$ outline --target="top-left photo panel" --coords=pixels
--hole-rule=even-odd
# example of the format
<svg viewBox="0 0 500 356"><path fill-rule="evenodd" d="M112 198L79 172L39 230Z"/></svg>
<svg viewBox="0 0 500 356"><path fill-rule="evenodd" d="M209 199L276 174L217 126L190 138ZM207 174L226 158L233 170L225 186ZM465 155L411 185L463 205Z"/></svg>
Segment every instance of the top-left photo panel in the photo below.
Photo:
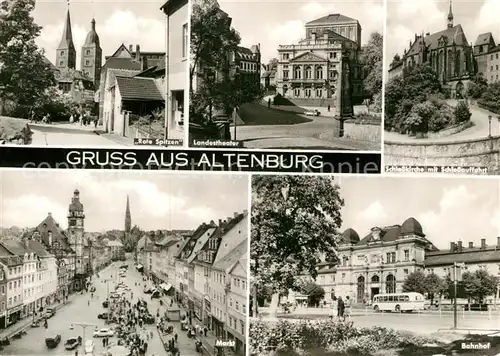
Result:
<svg viewBox="0 0 500 356"><path fill-rule="evenodd" d="M188 106L189 0L115 1L111 0L47 1L23 0L1 0L0 5L0 108L0 144L84 148L140 146L147 148L184 146L187 142L187 130L185 126L185 110Z"/></svg>

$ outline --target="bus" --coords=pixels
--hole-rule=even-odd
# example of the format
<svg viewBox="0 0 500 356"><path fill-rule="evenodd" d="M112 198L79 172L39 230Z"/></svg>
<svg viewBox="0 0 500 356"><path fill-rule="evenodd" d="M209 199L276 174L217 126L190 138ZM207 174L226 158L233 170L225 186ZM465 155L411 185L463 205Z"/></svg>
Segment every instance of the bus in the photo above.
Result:
<svg viewBox="0 0 500 356"><path fill-rule="evenodd" d="M405 293L401 293L379 294L374 296L372 304L374 311L379 312L379 311L410 312L424 310L426 301L424 296L422 294L414 292L409 292Z"/></svg>

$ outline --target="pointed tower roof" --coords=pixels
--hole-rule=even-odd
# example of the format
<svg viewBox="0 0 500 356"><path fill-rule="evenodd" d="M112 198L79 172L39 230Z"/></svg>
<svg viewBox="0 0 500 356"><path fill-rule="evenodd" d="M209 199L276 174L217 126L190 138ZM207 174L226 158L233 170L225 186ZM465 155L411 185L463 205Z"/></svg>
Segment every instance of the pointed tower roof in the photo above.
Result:
<svg viewBox="0 0 500 356"><path fill-rule="evenodd" d="M66 21L64 27L61 41L58 47L58 49L62 49L73 48L74 46L72 35L72 31L69 7L67 11Z"/></svg>
<svg viewBox="0 0 500 356"><path fill-rule="evenodd" d="M447 18L448 20L448 26L449 28L453 27L453 20L454 18L452 10L452 1L450 0L449 5L449 13Z"/></svg>
<svg viewBox="0 0 500 356"><path fill-rule="evenodd" d="M95 26L96 22L94 18L93 18L91 22L91 30L88 32L84 45L83 44L84 47L91 46L95 45L96 47L100 47L100 42L98 34L96 33Z"/></svg>

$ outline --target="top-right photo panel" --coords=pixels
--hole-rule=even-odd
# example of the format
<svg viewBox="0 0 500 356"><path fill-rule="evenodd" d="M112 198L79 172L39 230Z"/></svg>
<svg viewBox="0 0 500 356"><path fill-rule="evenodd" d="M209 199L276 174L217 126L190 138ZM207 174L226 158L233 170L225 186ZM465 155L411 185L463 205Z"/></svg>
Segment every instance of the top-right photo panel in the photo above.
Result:
<svg viewBox="0 0 500 356"><path fill-rule="evenodd" d="M498 1L462 1L410 0L406 1L389 1L387 5L387 31L385 61L385 86L384 151L385 173L435 173L489 175L500 174L500 68L500 23Z"/></svg>

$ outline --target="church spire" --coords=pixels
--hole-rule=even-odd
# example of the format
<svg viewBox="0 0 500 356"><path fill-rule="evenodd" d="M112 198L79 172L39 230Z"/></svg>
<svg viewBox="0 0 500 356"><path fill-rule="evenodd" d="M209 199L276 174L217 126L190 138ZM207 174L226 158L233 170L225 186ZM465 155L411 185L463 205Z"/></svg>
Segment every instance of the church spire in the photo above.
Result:
<svg viewBox="0 0 500 356"><path fill-rule="evenodd" d="M453 23L454 15L453 17L452 6L452 0L450 0L449 5L449 13L447 18L448 22L447 28L452 28L454 26Z"/></svg>
<svg viewBox="0 0 500 356"><path fill-rule="evenodd" d="M71 21L70 17L69 0L68 2L68 6L66 20L64 26L62 37L61 41L58 47L58 49L67 49L74 48L72 33Z"/></svg>
<svg viewBox="0 0 500 356"><path fill-rule="evenodd" d="M129 196L127 195L126 207L125 218L125 231L126 233L130 233L131 229L131 217L129 200Z"/></svg>

